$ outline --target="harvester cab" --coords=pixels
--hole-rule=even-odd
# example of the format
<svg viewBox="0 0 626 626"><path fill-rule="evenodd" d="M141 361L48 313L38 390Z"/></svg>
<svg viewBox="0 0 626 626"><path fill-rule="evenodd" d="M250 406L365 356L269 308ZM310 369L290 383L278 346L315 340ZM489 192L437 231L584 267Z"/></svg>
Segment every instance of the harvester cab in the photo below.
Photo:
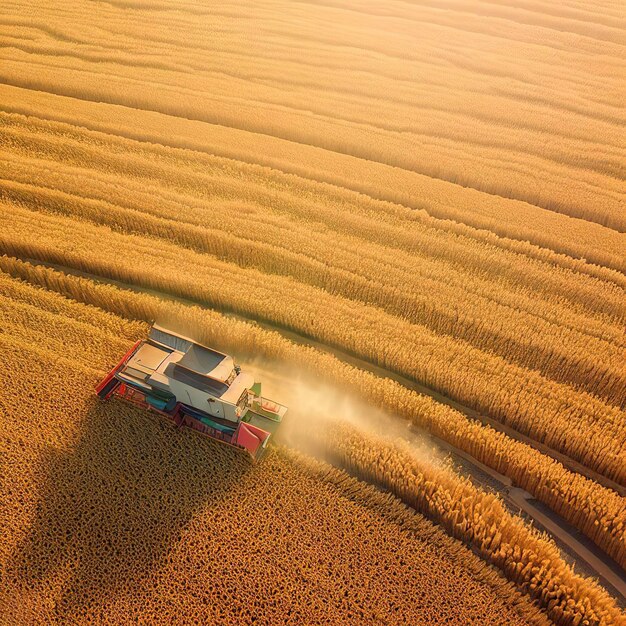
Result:
<svg viewBox="0 0 626 626"><path fill-rule="evenodd" d="M261 396L261 383L256 383L251 375L244 373L229 356L155 324L151 329L148 340L138 341L100 383L96 389L97 395L104 400L117 396L140 407L159 413L179 427L187 426L200 433L246 451L256 461L263 456L270 438L276 431L286 412L286 407Z"/></svg>

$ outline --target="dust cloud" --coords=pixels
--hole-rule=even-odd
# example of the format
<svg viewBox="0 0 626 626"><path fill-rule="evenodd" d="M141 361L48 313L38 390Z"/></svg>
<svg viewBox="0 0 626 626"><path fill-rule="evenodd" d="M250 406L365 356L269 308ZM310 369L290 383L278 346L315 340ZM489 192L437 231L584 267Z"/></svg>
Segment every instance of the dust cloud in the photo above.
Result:
<svg viewBox="0 0 626 626"><path fill-rule="evenodd" d="M315 442L314 434L342 422L368 434L389 439L399 439L410 444L411 453L419 457L421 462L427 461L438 464L444 456L429 443L427 437L416 432L405 419L371 405L356 395L324 381L305 371L262 357L256 357L241 362L242 370L253 374L256 381L262 382L262 395L288 407L288 411L276 437L276 442L326 460L326 456Z"/></svg>

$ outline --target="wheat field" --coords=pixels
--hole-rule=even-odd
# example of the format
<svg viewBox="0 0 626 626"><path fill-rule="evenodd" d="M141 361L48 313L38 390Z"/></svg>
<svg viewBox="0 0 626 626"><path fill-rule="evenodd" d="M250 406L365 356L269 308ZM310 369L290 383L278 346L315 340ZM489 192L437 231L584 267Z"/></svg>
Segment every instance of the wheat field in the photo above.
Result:
<svg viewBox="0 0 626 626"><path fill-rule="evenodd" d="M626 565L626 412L624 124L626 19L620 2L521 0L355 1L215 3L192 0L65 0L49 3L8 0L0 8L0 341L5 359L0 387L2 505L0 624L155 623L623 624L625 599L562 551L562 536L542 532L501 494L435 449L434 437L520 490L584 541L623 582ZM283 374L274 396L290 398L289 422L265 461L253 467L231 451L119 402L99 406L92 388L156 319L173 325L198 340ZM303 399L315 384L346 400L349 411Z"/></svg>
<svg viewBox="0 0 626 626"><path fill-rule="evenodd" d="M14 505L10 511L3 505L2 580L0 607L5 610L3 623L126 623L136 619L143 623L241 623L256 617L255 623L327 623L355 617L364 622L447 623L451 619L497 624L503 614L510 624L546 624L540 610L467 548L397 501L329 466L281 448L254 468L241 455L189 432L179 432L133 407L101 405L91 392L101 372L127 342L146 333L147 326L30 287L1 274L3 327L0 344L10 357L8 377L0 395L0 408L31 419L5 423L3 484ZM375 583L377 570L389 571L389 580ZM38 395L30 393L32 380L38 381ZM415 599L414 589L420 589L421 601Z"/></svg>

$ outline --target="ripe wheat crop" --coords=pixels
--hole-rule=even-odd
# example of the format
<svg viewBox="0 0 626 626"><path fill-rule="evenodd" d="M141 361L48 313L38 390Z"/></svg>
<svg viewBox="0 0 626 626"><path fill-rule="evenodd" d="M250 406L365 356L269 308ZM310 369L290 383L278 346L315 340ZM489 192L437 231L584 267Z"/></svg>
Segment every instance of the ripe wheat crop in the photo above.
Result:
<svg viewBox="0 0 626 626"><path fill-rule="evenodd" d="M355 480L336 469L288 451L275 450L253 472L247 462L227 448L186 431L175 432L150 415L118 403L106 405L95 403L92 387L124 345L145 333L148 327L7 279L0 276L0 301L3 323L0 345L8 358L7 383L0 391L5 466L0 513L4 531L0 554L2 586L0 601L4 619L21 624L87 623L114 624L129 621L189 621L196 619L226 623L324 623L357 619L363 623L378 623L392 612L401 621L429 620L432 624L471 621L497 625L504 616L513 624L547 624L546 618L528 599L461 544L393 498ZM386 580L378 576L380 567L390 572Z"/></svg>
<svg viewBox="0 0 626 626"><path fill-rule="evenodd" d="M14 596L12 622L141 623L159 615L191 622L346 622L431 623L457 621L464 623L610 624L624 621L611 598L562 562L556 547L451 468L428 466L409 447L334 418L311 438L334 467L281 447L270 452L268 463L252 472L222 448L203 466L214 447L118 403L100 405L90 387L154 318L233 354L259 358L341 389L348 401L378 410L467 459L468 474L483 482L475 460L504 475L590 538L604 553L626 568L626 537L625 208L624 195L623 18L616 3L533 0L427 3L339 0L324 3L159 1L115 2L12 0L0 6L0 339L10 385L0 385L0 416L6 421L1 489L16 516L1 508L8 539L0 543L0 612ZM189 482L188 475L209 470L217 480ZM311 537L326 528L322 547ZM393 572L385 590L380 572ZM263 525L266 514L281 528ZM405 504L430 517L436 528Z"/></svg>
<svg viewBox="0 0 626 626"><path fill-rule="evenodd" d="M99 181L81 170L58 168L50 157L43 163L20 154L20 161L6 160L6 174L12 174L16 181L5 183L2 195L5 199L40 210L54 211L108 225L119 231L155 236L189 248L271 273L289 275L298 280L354 300L376 305L392 314L498 354L517 364L534 369L556 380L578 386L620 405L624 403L624 380L614 363L619 362L618 351L624 348L619 325L605 316L592 317L587 310L571 311L572 301L537 302L527 288L512 293L493 282L493 276L471 276L450 266L367 242L340 232L312 231L310 223L288 222L290 237L285 237L286 219L265 211L260 215L234 212L229 203L251 197L244 184L222 199L226 206L199 209L182 208L180 200L153 204L154 198L139 190L134 203L127 187L114 192L116 183L100 181L99 201L89 198L84 180ZM612 306L619 319L619 303L607 287L598 302ZM181 184L181 170L178 166L167 175ZM75 162L93 161L95 155L78 154ZM64 150L58 157L66 160Z"/></svg>
<svg viewBox="0 0 626 626"><path fill-rule="evenodd" d="M41 214L35 225L31 211L9 204L1 218L3 227L0 243L8 253L45 260L190 299L264 320L340 348L406 376L488 414L622 484L626 484L625 464L626 422L623 411L590 394L556 382L461 341L435 333L424 326L410 323L371 306L354 307L352 301L283 277L244 268L152 238L118 234L106 228L81 223L81 241L75 240L75 221L61 216ZM615 353L615 370L619 371L619 355ZM116 249L115 259L108 252Z"/></svg>
<svg viewBox="0 0 626 626"><path fill-rule="evenodd" d="M619 51L619 32L614 23L591 26L566 14L560 16L565 25L558 29L540 10L538 31L529 28L523 9L509 9L503 34L499 9L487 10L485 15L463 12L442 18L430 7L413 7L411 14L395 1L382 25L376 14L352 5L310 8L304 20L297 8L275 7L257 18L268 31L267 37L250 38L244 9L239 16L212 15L188 5L177 10L175 32L184 28L184 47L172 41L171 26L158 6L135 34L127 29L122 7L104 7L95 14L115 32L118 45L113 50L91 26L94 16L92 7L66 2L57 11L72 7L72 21L96 47L82 45L73 51L61 20L61 38L44 30L32 43L32 31L41 32L17 5L13 21L25 38L4 60L2 78L9 85L164 114L274 137L396 167L431 178L475 188L484 195L500 196L618 229L624 226L619 194L620 148L614 132L621 118L615 111L617 72L598 69L598 59L583 46L595 71L590 73L573 52L566 53L573 33L596 45L595 54L614 59ZM511 48L500 43L503 35L512 37L514 49L535 71L541 86L529 85L528 69L511 67ZM556 39L559 72L552 57L536 44L544 42L545 29ZM59 19L52 9L42 6L38 18L56 24ZM207 46L206 29L218 28L221 36ZM441 32L454 33L455 49L450 50ZM459 57L470 49L477 58L463 63ZM585 85L585 90L572 101L573 85ZM456 69L447 80L441 68L451 65ZM604 102L593 98L596 89L604 91ZM414 36L415 23L420 25L420 38ZM332 59L337 44L344 52ZM134 19L141 19L141 10L133 9ZM463 105L459 105L458 90L464 93ZM433 65L424 64L423 58L436 59ZM277 26L274 11L279 11L281 24ZM537 100L536 88L545 95ZM458 28L455 19L469 29ZM108 80L98 79L106 71Z"/></svg>
<svg viewBox="0 0 626 626"><path fill-rule="evenodd" d="M621 237L619 233L585 221L573 221L524 203L504 202L502 198L477 193L471 189L451 188L440 181L378 164L266 136L261 136L224 127L206 127L193 121L123 109L116 110L115 123L108 120L106 104L87 102L76 103L74 99L0 85L0 91L9 103L2 110L30 116L29 127L50 131L61 126L54 134L64 141L88 134L89 140L116 152L135 152L127 139L140 140L143 152L150 151L153 160L164 145L184 154L185 161L199 161L205 174L210 169L206 154L220 154L240 166L262 164L271 168L275 175L297 179L296 189L301 190L308 201L332 191L334 204L343 206L346 196L358 195L359 203L392 226L410 228L417 223L431 226L442 234L449 232L495 247L498 255L506 251L520 255L527 271L528 259L540 261L625 285ZM106 169L118 171L111 154L97 152L88 159L95 164L106 163ZM124 168L125 175L146 172L146 163L140 168L127 163ZM391 240L392 246L408 237L401 229ZM64 158L72 159L73 150L65 150ZM273 196L277 194L277 184L272 180ZM353 178L356 170L362 175L358 181ZM532 281L533 290L543 286ZM480 261L477 268L485 270L484 262ZM546 280L555 278L553 269ZM137 115L141 115L140 130L137 123ZM358 224L351 223L350 228L360 228ZM196 186L186 191L198 191ZM163 136L164 126L169 133Z"/></svg>
<svg viewBox="0 0 626 626"><path fill-rule="evenodd" d="M397 443L372 435L367 435L348 424L322 423L306 429L309 439L319 446L336 463L368 481L388 489L406 503L440 523L454 536L473 546L484 559L495 564L532 597L537 598L556 624L582 623L597 624L618 619L618 612L613 610L611 601L601 588L572 574L571 569L564 564L554 545L507 512L494 495L482 492L474 487L469 479L462 480L446 468L433 465L429 460L424 461L404 442Z"/></svg>
<svg viewBox="0 0 626 626"><path fill-rule="evenodd" d="M467 418L450 407L409 390L395 382L352 367L321 351L293 344L276 333L208 311L171 302L164 302L152 296L132 293L107 285L97 285L90 281L0 256L0 268L17 276L77 300L100 307L127 318L149 321L156 319L172 323L188 332L197 332L200 340L230 352L243 351L252 356L261 356L291 365L334 383L341 381L341 385L380 408L408 419L461 449L510 478L567 519L622 565L626 565L626 505L618 494L568 470L558 463L530 447Z"/></svg>

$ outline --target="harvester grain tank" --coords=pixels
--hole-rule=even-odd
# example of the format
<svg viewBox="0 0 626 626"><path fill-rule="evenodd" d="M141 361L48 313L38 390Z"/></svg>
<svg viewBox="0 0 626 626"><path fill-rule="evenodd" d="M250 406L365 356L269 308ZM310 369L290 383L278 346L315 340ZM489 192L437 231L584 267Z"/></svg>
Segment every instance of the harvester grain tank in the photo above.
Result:
<svg viewBox="0 0 626 626"><path fill-rule="evenodd" d="M260 383L255 383L252 376L241 371L231 357L155 324L146 340L138 341L100 383L96 389L97 395L104 400L117 396L140 407L159 413L179 427L186 426L210 437L244 450L255 460L260 459L287 410L284 406L262 397Z"/></svg>

